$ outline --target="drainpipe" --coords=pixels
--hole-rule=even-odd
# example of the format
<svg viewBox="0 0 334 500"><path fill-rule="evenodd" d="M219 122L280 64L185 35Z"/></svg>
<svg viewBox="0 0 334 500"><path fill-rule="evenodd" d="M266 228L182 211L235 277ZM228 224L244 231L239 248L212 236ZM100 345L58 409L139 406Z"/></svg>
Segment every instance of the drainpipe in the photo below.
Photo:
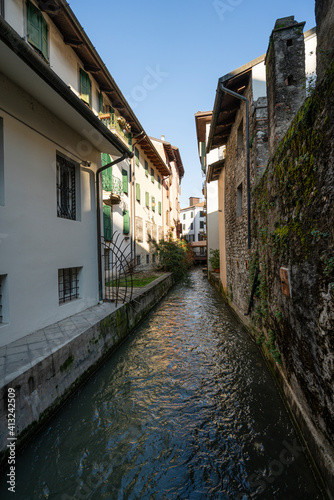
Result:
<svg viewBox="0 0 334 500"><path fill-rule="evenodd" d="M249 100L245 97L227 88L220 82L220 89L230 95L236 98L245 102L246 104L246 135L247 157L247 203L248 225L248 249L252 248L251 247L251 218L250 220L251 215L250 202L250 158L249 135Z"/></svg>
<svg viewBox="0 0 334 500"><path fill-rule="evenodd" d="M100 173L110 167L121 162L125 159L134 156L129 152L124 152L123 156L110 163L104 166L99 168L96 172L96 179L97 201L97 233L98 255L98 269L99 291L99 300L101 301L103 300L102 285L103 281L102 276L102 266L101 243L101 217L100 194Z"/></svg>

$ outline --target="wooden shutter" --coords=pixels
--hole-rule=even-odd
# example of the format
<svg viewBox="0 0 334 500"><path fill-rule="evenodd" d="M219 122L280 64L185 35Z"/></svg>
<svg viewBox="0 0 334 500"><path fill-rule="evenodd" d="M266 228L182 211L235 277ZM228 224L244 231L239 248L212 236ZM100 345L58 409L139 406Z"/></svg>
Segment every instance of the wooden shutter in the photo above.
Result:
<svg viewBox="0 0 334 500"><path fill-rule="evenodd" d="M123 213L123 233L125 234L129 234L130 230L130 222L129 211L127 210L126 209Z"/></svg>
<svg viewBox="0 0 334 500"><path fill-rule="evenodd" d="M36 48L41 49L41 24L40 19L41 13L32 3L28 2L27 7L27 23L29 42L33 44Z"/></svg>
<svg viewBox="0 0 334 500"><path fill-rule="evenodd" d="M112 167L109 167L109 168L103 171L102 172L102 189L109 192L112 192ZM102 153L101 156L101 165L104 166L112 162L111 158L109 154Z"/></svg>
<svg viewBox="0 0 334 500"><path fill-rule="evenodd" d="M103 218L104 234L104 238L107 242L111 240L112 232L111 213L111 207L109 206L103 205Z"/></svg>
<svg viewBox="0 0 334 500"><path fill-rule="evenodd" d="M122 169L122 175L123 189L123 193L127 194L128 192L128 172L124 169Z"/></svg>
<svg viewBox="0 0 334 500"><path fill-rule="evenodd" d="M145 161L145 174L147 178L149 174L148 171L148 164L146 160Z"/></svg>
<svg viewBox="0 0 334 500"><path fill-rule="evenodd" d="M139 203L140 201L140 184L138 183L136 183L136 199Z"/></svg>
<svg viewBox="0 0 334 500"><path fill-rule="evenodd" d="M156 212L155 211L155 197L152 196L151 200L152 202L152 211Z"/></svg>
<svg viewBox="0 0 334 500"><path fill-rule="evenodd" d="M147 192L145 192L145 203L146 207L150 208L149 207L149 193Z"/></svg>
<svg viewBox="0 0 334 500"><path fill-rule="evenodd" d="M162 204L159 200L158 205L158 212L160 216L162 213Z"/></svg>
<svg viewBox="0 0 334 500"><path fill-rule="evenodd" d="M139 151L136 147L135 149L135 163L138 167L139 165Z"/></svg>
<svg viewBox="0 0 334 500"><path fill-rule="evenodd" d="M103 113L103 95L101 91L99 94L99 112Z"/></svg>
<svg viewBox="0 0 334 500"><path fill-rule="evenodd" d="M154 182L154 169L151 168L151 180L153 184Z"/></svg>
<svg viewBox="0 0 334 500"><path fill-rule="evenodd" d="M161 189L161 179L159 175L158 178L158 188Z"/></svg>
<svg viewBox="0 0 334 500"><path fill-rule="evenodd" d="M80 89L81 99L85 102L90 106L91 104L91 84L89 76L86 72L81 69L80 70Z"/></svg>

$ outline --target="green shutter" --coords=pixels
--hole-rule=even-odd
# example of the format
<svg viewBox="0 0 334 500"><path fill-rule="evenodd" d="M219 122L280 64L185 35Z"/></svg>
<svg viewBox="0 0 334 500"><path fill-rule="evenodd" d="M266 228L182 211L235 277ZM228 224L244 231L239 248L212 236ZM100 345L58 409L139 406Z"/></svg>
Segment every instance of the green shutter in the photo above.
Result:
<svg viewBox="0 0 334 500"><path fill-rule="evenodd" d="M158 178L158 188L161 189L161 179L159 175Z"/></svg>
<svg viewBox="0 0 334 500"><path fill-rule="evenodd" d="M107 241L111 241L112 232L111 213L111 207L109 206L103 205L103 215L104 235L104 239Z"/></svg>
<svg viewBox="0 0 334 500"><path fill-rule="evenodd" d="M136 183L136 199L139 203L140 201L140 184L138 183Z"/></svg>
<svg viewBox="0 0 334 500"><path fill-rule="evenodd" d="M101 91L99 94L99 112L103 113L103 95Z"/></svg>
<svg viewBox="0 0 334 500"><path fill-rule="evenodd" d="M81 99L90 106L91 104L91 84L89 76L86 72L81 69L80 70L80 89Z"/></svg>
<svg viewBox="0 0 334 500"><path fill-rule="evenodd" d="M136 147L135 149L135 163L138 167L139 165L139 151Z"/></svg>
<svg viewBox="0 0 334 500"><path fill-rule="evenodd" d="M154 182L154 169L151 168L151 180L153 184Z"/></svg>
<svg viewBox="0 0 334 500"><path fill-rule="evenodd" d="M145 161L145 174L148 178L149 173L148 172L148 164L146 160Z"/></svg>
<svg viewBox="0 0 334 500"><path fill-rule="evenodd" d="M130 224L129 211L127 210L126 209L123 213L123 233L125 234L129 234L130 230Z"/></svg>
<svg viewBox="0 0 334 500"><path fill-rule="evenodd" d="M109 192L112 192L112 168L110 167L103 171L102 172L102 189ZM106 165L112 161L110 155L108 154L102 153L101 156L101 163L102 167Z"/></svg>
<svg viewBox="0 0 334 500"><path fill-rule="evenodd" d="M146 207L150 208L149 207L149 193L147 192L145 192L145 203Z"/></svg>
<svg viewBox="0 0 334 500"><path fill-rule="evenodd" d="M128 192L128 172L124 169L122 169L122 173L123 189L123 193L127 194Z"/></svg>
<svg viewBox="0 0 334 500"><path fill-rule="evenodd" d="M158 205L158 212L160 216L162 213L162 204L159 200Z"/></svg>
<svg viewBox="0 0 334 500"><path fill-rule="evenodd" d="M132 151L132 137L131 132L129 132L127 138L128 136L128 142L130 151Z"/></svg>
<svg viewBox="0 0 334 500"><path fill-rule="evenodd" d="M152 196L152 200L151 198L152 204L152 211L156 212L155 211L155 197Z"/></svg>
<svg viewBox="0 0 334 500"><path fill-rule="evenodd" d="M42 54L44 58L48 60L48 26L42 14L32 3L28 2L27 5L27 22L28 38L30 43L36 47Z"/></svg>

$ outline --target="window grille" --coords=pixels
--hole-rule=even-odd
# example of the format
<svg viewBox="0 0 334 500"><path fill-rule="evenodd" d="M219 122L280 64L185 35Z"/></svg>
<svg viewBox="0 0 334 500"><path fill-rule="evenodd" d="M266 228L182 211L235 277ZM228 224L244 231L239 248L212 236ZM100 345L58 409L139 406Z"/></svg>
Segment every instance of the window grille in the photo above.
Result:
<svg viewBox="0 0 334 500"><path fill-rule="evenodd" d="M65 268L58 270L58 283L59 305L79 298L79 274L80 268Z"/></svg>
<svg viewBox="0 0 334 500"><path fill-rule="evenodd" d="M76 219L76 200L75 169L75 164L61 156L57 155L57 216L63 218L74 220Z"/></svg>

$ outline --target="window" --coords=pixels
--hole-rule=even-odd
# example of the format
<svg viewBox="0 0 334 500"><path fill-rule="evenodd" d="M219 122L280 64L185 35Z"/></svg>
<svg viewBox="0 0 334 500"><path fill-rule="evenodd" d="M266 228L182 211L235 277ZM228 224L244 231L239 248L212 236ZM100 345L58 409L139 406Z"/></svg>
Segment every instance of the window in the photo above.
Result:
<svg viewBox="0 0 334 500"><path fill-rule="evenodd" d="M4 138L3 131L3 120L0 116L0 205L4 205L5 203L4 181L4 145L3 136Z"/></svg>
<svg viewBox="0 0 334 500"><path fill-rule="evenodd" d="M159 200L158 205L158 212L160 216L162 213L162 204Z"/></svg>
<svg viewBox="0 0 334 500"><path fill-rule="evenodd" d="M185 229L186 225L184 223L182 226L182 230L185 231Z"/></svg>
<svg viewBox="0 0 334 500"><path fill-rule="evenodd" d="M99 112L103 113L104 108L103 105L103 96L102 92L99 92L99 96L98 94L99 100Z"/></svg>
<svg viewBox="0 0 334 500"><path fill-rule="evenodd" d="M190 230L194 230L193 229L194 224L192 223L191 222L190 229Z"/></svg>
<svg viewBox="0 0 334 500"><path fill-rule="evenodd" d="M136 164L139 168L140 161L139 163L139 151L135 146L135 166Z"/></svg>
<svg viewBox="0 0 334 500"><path fill-rule="evenodd" d="M149 193L147 192L145 192L145 205L148 209L149 207Z"/></svg>
<svg viewBox="0 0 334 500"><path fill-rule="evenodd" d="M140 204L140 184L138 183L136 183L136 199Z"/></svg>
<svg viewBox="0 0 334 500"><path fill-rule="evenodd" d="M201 210L199 215L201 219L202 218L204 217L204 212L202 211Z"/></svg>
<svg viewBox="0 0 334 500"><path fill-rule="evenodd" d="M122 170L122 177L123 193L128 194L128 174L127 170L123 169Z"/></svg>
<svg viewBox="0 0 334 500"><path fill-rule="evenodd" d="M146 263L149 264L150 262L150 257L148 253L146 256Z"/></svg>
<svg viewBox="0 0 334 500"><path fill-rule="evenodd" d="M74 220L76 220L76 164L67 158L57 155L57 205L57 216L63 218Z"/></svg>
<svg viewBox="0 0 334 500"><path fill-rule="evenodd" d="M28 40L31 45L48 61L48 27L46 22L40 10L36 6L29 2L27 4L27 30Z"/></svg>
<svg viewBox="0 0 334 500"><path fill-rule="evenodd" d="M112 167L110 167L102 171L102 189L109 192L112 192L113 188L112 177ZM112 162L111 158L109 154L101 153L101 165L102 167L107 165L108 164Z"/></svg>
<svg viewBox="0 0 334 500"><path fill-rule="evenodd" d="M190 217L193 218L194 217L194 213L192 211Z"/></svg>
<svg viewBox="0 0 334 500"><path fill-rule="evenodd" d="M136 257L137 265L140 265L141 263L141 255L137 255Z"/></svg>
<svg viewBox="0 0 334 500"><path fill-rule="evenodd" d="M82 100L83 101L89 106L91 106L91 82L89 76L85 71L80 68L80 96Z"/></svg>
<svg viewBox="0 0 334 500"><path fill-rule="evenodd" d="M76 267L74 268L67 268L58 270L58 285L59 305L79 298L79 276L80 268Z"/></svg>
<svg viewBox="0 0 334 500"><path fill-rule="evenodd" d="M155 263L156 261L156 254L153 254L152 257L152 263Z"/></svg>
<svg viewBox="0 0 334 500"><path fill-rule="evenodd" d="M111 241L112 237L112 230L111 207L106 205L103 205L103 219L104 235L104 239L107 241Z"/></svg>
<svg viewBox="0 0 334 500"><path fill-rule="evenodd" d="M136 241L141 242L143 241L143 219L141 218L136 216L135 219L135 233Z"/></svg>
<svg viewBox="0 0 334 500"><path fill-rule="evenodd" d="M148 169L148 163L145 159L145 174L147 178L149 176Z"/></svg>
<svg viewBox="0 0 334 500"><path fill-rule="evenodd" d="M183 216L183 220L187 219L186 218L186 214L184 212Z"/></svg>
<svg viewBox="0 0 334 500"><path fill-rule="evenodd" d="M7 299L8 301L7 280L7 275L0 275L0 324L7 323L8 321L8 306Z"/></svg>
<svg viewBox="0 0 334 500"><path fill-rule="evenodd" d="M151 181L153 184L155 179L154 178L154 169L151 168Z"/></svg>
<svg viewBox="0 0 334 500"><path fill-rule="evenodd" d="M238 186L237 191L237 206L236 213L237 217L240 217L242 214L242 183Z"/></svg>
<svg viewBox="0 0 334 500"><path fill-rule="evenodd" d="M123 233L125 234L129 234L130 230L130 221L129 210L124 210L123 213Z"/></svg>
<svg viewBox="0 0 334 500"><path fill-rule="evenodd" d="M159 175L157 179L158 183L158 188L161 189L161 179Z"/></svg>
<svg viewBox="0 0 334 500"><path fill-rule="evenodd" d="M200 221L200 229L204 229L204 221Z"/></svg>
<svg viewBox="0 0 334 500"><path fill-rule="evenodd" d="M200 255L203 255L201 256L205 255L205 248L204 247L200 247Z"/></svg>
<svg viewBox="0 0 334 500"><path fill-rule="evenodd" d="M155 196L154 198L152 195L151 200L152 211L155 212L155 206L156 208L155 200Z"/></svg>

